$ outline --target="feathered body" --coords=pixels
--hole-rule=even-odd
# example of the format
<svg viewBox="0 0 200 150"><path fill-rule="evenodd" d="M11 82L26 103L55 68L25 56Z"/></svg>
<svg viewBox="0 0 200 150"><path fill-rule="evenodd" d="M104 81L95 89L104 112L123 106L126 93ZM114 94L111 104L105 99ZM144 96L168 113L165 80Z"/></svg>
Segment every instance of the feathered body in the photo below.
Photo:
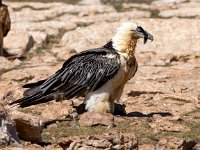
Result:
<svg viewBox="0 0 200 150"><path fill-rule="evenodd" d="M55 95L56 95L65 99L70 99L74 97L81 96L85 96L86 110L90 112L105 112L114 113L114 101L120 99L124 86L128 80L130 80L135 74L137 70L138 65L134 55L137 42L138 39L141 38L153 40L153 36L148 33L139 26L135 24L130 22L126 22L119 27L115 35L110 42L100 48L92 49L82 52L73 56L66 61L63 65L61 69L56 72L56 73L45 80L39 81L35 83L25 85L24 88L29 88L24 94L25 97L16 101L11 104L17 103L22 107L26 107L32 105L49 101L55 99Z"/></svg>
<svg viewBox="0 0 200 150"><path fill-rule="evenodd" d="M9 13L8 8L6 5L2 4L2 1L0 0L0 56L4 56L4 52L5 54L3 47L3 39L6 35L7 37L7 35L10 30L11 26L11 22Z"/></svg>

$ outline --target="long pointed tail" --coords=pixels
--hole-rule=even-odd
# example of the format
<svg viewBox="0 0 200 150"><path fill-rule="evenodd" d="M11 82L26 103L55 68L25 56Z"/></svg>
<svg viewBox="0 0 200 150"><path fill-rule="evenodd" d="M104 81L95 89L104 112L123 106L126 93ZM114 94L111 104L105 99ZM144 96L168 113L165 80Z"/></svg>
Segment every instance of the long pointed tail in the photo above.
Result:
<svg viewBox="0 0 200 150"><path fill-rule="evenodd" d="M27 107L31 105L35 105L40 103L44 103L49 101L52 100L47 97L50 97L45 95L44 97L43 93L40 93L30 96L25 97L17 100L9 104L12 105L19 105L17 106L24 108L22 107Z"/></svg>

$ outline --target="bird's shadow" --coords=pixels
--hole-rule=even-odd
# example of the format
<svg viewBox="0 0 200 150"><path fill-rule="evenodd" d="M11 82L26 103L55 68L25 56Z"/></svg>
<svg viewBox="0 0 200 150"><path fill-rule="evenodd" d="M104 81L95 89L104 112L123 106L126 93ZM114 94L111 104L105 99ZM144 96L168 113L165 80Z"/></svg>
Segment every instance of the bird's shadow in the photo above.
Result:
<svg viewBox="0 0 200 150"><path fill-rule="evenodd" d="M170 116L174 116L169 112L152 112L148 114L144 114L140 112L135 111L135 112L126 113L125 107L127 107L123 104L121 104L115 103L114 106L115 104L115 108L114 115L119 116L134 117L154 117L152 116L157 114L163 117ZM85 109L85 104L83 103L78 106L75 106L76 109L78 114L82 114L87 111Z"/></svg>
<svg viewBox="0 0 200 150"><path fill-rule="evenodd" d="M12 61L16 59L18 59L22 61L26 59L26 57L24 56L20 56L16 54L9 53L8 50L9 49L1 48L0 51L0 56L5 57L9 60Z"/></svg>
<svg viewBox="0 0 200 150"><path fill-rule="evenodd" d="M114 115L126 116L126 114L125 107L127 107L123 104L122 106L122 104L114 103L115 107L114 105L115 108ZM84 103L79 104L81 105L75 106L74 107L76 110L78 114L84 114L82 113L86 112L85 105Z"/></svg>
<svg viewBox="0 0 200 150"><path fill-rule="evenodd" d="M115 103L115 110L114 115L117 115L129 117L153 117L153 115L159 115L163 117L172 116L173 116L173 114L169 112L152 112L148 114L144 114L140 112L135 111L135 112L126 113L125 108L126 106L124 105Z"/></svg>
<svg viewBox="0 0 200 150"><path fill-rule="evenodd" d="M143 94L165 94L162 92L158 92L154 91L156 92L152 91L131 91L126 95L134 97L139 96Z"/></svg>
<svg viewBox="0 0 200 150"><path fill-rule="evenodd" d="M152 112L148 114L144 114L140 112L136 112L138 111L134 112L131 112L126 115L128 117L149 117L147 118L152 117L154 116L152 115L159 115L163 117L172 116L173 116L172 113L168 112Z"/></svg>

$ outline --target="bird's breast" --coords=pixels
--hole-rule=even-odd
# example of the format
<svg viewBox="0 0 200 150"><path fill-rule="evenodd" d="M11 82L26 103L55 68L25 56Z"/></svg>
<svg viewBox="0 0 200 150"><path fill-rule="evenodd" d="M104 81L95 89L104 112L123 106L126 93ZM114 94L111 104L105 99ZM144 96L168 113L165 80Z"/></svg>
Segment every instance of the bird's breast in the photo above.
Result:
<svg viewBox="0 0 200 150"><path fill-rule="evenodd" d="M123 79L125 83L132 78L135 74L137 70L138 65L136 60L134 56L132 57L127 56L129 55L120 55L121 68L120 66L121 74L120 72L121 76L121 79Z"/></svg>

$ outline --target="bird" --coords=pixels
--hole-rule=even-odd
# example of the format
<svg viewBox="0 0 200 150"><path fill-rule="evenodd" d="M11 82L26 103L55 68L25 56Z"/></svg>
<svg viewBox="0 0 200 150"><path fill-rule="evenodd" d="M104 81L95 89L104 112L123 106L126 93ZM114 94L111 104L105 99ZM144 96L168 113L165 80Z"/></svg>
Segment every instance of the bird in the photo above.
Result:
<svg viewBox="0 0 200 150"><path fill-rule="evenodd" d="M62 67L57 72L46 79L33 83L26 84L22 87L28 88L24 93L24 97L15 101L9 104L13 105L17 105L20 107L27 107L31 105L35 105L40 103L44 103L53 100L57 97L63 98L65 100L69 100L75 97L79 97L80 96L84 97L85 109L89 112L109 113L113 114L115 110L114 106L114 102L119 100L122 94L125 85L135 74L137 70L138 66L135 56L135 50L137 43L138 39L143 38L144 40L144 44L149 40L153 41L153 35L144 30L141 26L136 23L132 22L123 22L117 29L113 37L106 44L101 47L87 50L76 54L72 56L64 62Z"/></svg>
<svg viewBox="0 0 200 150"><path fill-rule="evenodd" d="M10 31L11 25L11 21L9 11L7 5L3 4L2 1L3 0L0 0L0 56L8 56L9 54L8 52L3 49L3 38L7 36L8 32Z"/></svg>
<svg viewBox="0 0 200 150"><path fill-rule="evenodd" d="M0 19L2 26L1 24L2 28L2 31L3 37L7 36L8 32L10 31L11 25L11 21L10 16L7 5L3 4L2 1L3 0L0 0L0 13L1 11L0 15Z"/></svg>

